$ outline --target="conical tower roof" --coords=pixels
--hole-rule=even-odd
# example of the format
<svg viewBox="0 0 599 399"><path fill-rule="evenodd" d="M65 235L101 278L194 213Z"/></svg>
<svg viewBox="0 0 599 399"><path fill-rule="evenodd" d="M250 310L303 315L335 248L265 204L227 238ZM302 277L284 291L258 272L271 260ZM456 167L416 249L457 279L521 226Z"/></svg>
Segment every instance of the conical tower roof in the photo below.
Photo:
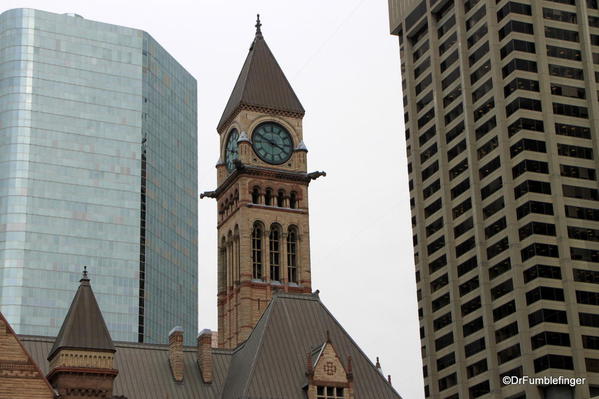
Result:
<svg viewBox="0 0 599 399"><path fill-rule="evenodd" d="M242 69L218 125L217 130L220 131L237 113L241 109L245 107L255 107L271 111L276 111L300 117L304 115L304 109L263 37L261 30L261 24L258 15L256 34Z"/></svg>
<svg viewBox="0 0 599 399"><path fill-rule="evenodd" d="M115 348L91 287L89 278L86 271L84 271L80 284L59 333L51 350L48 356L48 360L51 360L60 349L85 349L97 351L106 351L115 352Z"/></svg>

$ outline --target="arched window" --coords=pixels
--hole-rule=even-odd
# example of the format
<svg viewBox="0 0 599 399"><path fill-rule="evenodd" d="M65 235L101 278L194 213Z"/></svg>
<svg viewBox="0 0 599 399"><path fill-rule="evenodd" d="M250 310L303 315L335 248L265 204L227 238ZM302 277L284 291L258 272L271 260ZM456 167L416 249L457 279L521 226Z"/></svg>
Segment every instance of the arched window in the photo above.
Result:
<svg viewBox="0 0 599 399"><path fill-rule="evenodd" d="M219 291L223 291L226 290L227 279L227 275L226 271L227 267L226 262L226 240L223 236L221 242L219 249L219 268L218 273L219 287Z"/></svg>
<svg viewBox="0 0 599 399"><path fill-rule="evenodd" d="M234 262L234 256L233 237L232 232L233 231L229 230L227 238L226 247L226 261L227 287L231 287L233 285L233 281L234 275L233 276Z"/></svg>
<svg viewBox="0 0 599 399"><path fill-rule="evenodd" d="M281 233L280 228L276 225L272 225L271 230L269 236L269 249L270 279L273 281L280 281L280 257L281 253L280 243Z"/></svg>
<svg viewBox="0 0 599 399"><path fill-rule="evenodd" d="M266 190L265 197L265 205L272 205L272 190L271 188L267 188Z"/></svg>
<svg viewBox="0 0 599 399"><path fill-rule="evenodd" d="M239 284L240 278L240 241L239 228L237 224L234 229L233 240L234 238L234 274L233 276L234 284Z"/></svg>
<svg viewBox="0 0 599 399"><path fill-rule="evenodd" d="M263 267L263 230L260 224L256 223L253 228L252 235L252 252L253 274L253 279L262 279Z"/></svg>
<svg viewBox="0 0 599 399"><path fill-rule="evenodd" d="M284 200L285 194L284 190L279 190L277 196L277 207L284 207Z"/></svg>
<svg viewBox="0 0 599 399"><path fill-rule="evenodd" d="M296 209L298 205L297 197L297 193L294 191L290 193L289 206L292 209Z"/></svg>
<svg viewBox="0 0 599 399"><path fill-rule="evenodd" d="M259 204L260 198L260 190L257 186L253 188L252 193L252 203L255 204Z"/></svg>
<svg viewBox="0 0 599 399"><path fill-rule="evenodd" d="M287 239L287 255L288 277L288 281L294 283L298 283L298 263L297 259L298 243L298 238L297 229L293 226L289 228Z"/></svg>

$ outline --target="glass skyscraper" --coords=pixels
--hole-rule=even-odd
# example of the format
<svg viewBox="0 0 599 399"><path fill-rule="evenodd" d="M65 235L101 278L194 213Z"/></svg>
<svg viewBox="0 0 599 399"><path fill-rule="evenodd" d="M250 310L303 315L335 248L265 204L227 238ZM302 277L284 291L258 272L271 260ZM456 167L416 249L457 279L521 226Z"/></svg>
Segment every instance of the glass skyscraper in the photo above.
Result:
<svg viewBox="0 0 599 399"><path fill-rule="evenodd" d="M57 335L85 264L93 280L94 290L113 339L157 343L166 342L169 330L176 325L182 325L191 341L197 328L197 87L195 79L146 32L87 20L77 15L61 15L29 9L15 9L0 14L0 308L18 334Z"/></svg>

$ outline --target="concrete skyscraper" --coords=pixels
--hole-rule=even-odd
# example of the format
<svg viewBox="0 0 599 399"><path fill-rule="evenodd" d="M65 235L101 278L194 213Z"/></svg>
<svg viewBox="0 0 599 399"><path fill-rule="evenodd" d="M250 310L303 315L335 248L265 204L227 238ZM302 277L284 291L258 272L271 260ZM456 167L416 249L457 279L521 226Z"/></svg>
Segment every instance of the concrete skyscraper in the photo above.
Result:
<svg viewBox="0 0 599 399"><path fill-rule="evenodd" d="M15 9L0 14L0 301L0 309L19 334L56 336L71 302L73 282L77 281L84 264L94 279L96 296L113 339L154 343L163 342L174 325L183 325L192 343L197 326L197 93L195 79L146 32L87 20L77 15L62 15L28 9Z"/></svg>
<svg viewBox="0 0 599 399"><path fill-rule="evenodd" d="M426 398L586 398L599 396L599 197L597 174L599 163L599 12L597 0L389 0L391 32L399 37L414 248ZM571 386L564 382L511 384L508 376L584 377L584 383Z"/></svg>

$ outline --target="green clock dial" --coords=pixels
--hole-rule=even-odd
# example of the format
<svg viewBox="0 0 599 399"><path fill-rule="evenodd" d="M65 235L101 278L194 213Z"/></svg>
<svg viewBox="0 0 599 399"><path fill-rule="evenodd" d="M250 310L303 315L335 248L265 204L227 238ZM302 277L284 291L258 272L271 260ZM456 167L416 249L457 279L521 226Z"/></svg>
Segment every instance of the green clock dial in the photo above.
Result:
<svg viewBox="0 0 599 399"><path fill-rule="evenodd" d="M237 129L232 129L229 134L225 148L225 161L228 171L231 172L235 167L234 162L238 157L238 146L237 142L239 137L239 133Z"/></svg>
<svg viewBox="0 0 599 399"><path fill-rule="evenodd" d="M290 133L282 126L273 122L266 122L257 126L254 131L252 137L253 149L260 159L271 164L281 164L289 160L293 152L293 141Z"/></svg>

